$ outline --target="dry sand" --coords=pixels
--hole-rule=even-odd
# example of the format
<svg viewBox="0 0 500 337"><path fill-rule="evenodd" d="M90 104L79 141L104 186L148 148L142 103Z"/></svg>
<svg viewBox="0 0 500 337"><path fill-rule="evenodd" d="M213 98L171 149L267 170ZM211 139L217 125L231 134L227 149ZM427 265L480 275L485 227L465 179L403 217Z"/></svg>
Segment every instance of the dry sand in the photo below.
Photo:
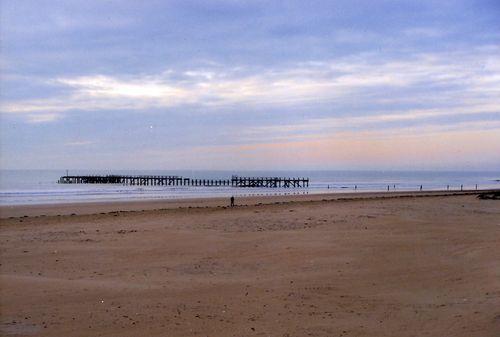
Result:
<svg viewBox="0 0 500 337"><path fill-rule="evenodd" d="M232 209L220 207L224 200L144 203L120 203L2 208L0 286L0 335L7 336L325 336L500 336L500 200L478 200L474 195L401 193L384 195L312 196L238 200L249 205ZM29 217L7 218L25 214Z"/></svg>

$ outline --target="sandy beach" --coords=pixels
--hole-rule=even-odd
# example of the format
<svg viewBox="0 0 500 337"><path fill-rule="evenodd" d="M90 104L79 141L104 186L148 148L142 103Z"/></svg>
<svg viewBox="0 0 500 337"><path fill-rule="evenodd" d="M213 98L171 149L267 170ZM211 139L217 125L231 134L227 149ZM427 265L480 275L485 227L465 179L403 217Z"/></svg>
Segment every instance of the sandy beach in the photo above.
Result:
<svg viewBox="0 0 500 337"><path fill-rule="evenodd" d="M478 200L474 191L463 193L430 192L372 193L245 198L237 201L238 207L228 208L225 199L50 205L1 207L0 335L7 336L315 336L499 336L500 329L500 200Z"/></svg>

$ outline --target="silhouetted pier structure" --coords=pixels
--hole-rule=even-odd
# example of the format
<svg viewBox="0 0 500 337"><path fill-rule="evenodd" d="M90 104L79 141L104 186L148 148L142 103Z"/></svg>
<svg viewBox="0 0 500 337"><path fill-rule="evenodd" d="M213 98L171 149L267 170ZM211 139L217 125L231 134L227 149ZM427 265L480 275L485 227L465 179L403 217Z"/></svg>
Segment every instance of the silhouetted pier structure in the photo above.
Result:
<svg viewBox="0 0 500 337"><path fill-rule="evenodd" d="M230 179L196 179L186 178L179 176L160 176L140 175L136 176L120 175L71 175L61 176L58 182L64 184L116 184L129 185L152 186L220 186L243 187L280 188L303 188L309 186L309 178L304 178L268 177L244 177L234 176Z"/></svg>
<svg viewBox="0 0 500 337"><path fill-rule="evenodd" d="M275 177L245 177L233 176L231 180L231 186L238 187L252 187L275 188L301 188L309 186L309 178L297 178Z"/></svg>
<svg viewBox="0 0 500 337"><path fill-rule="evenodd" d="M185 184L190 180L179 176L144 176L142 175L138 176L116 175L107 175L101 176L97 175L75 176L68 176L63 176L59 179L59 183L70 184L118 184L129 185L152 186L160 185L163 186L180 186Z"/></svg>

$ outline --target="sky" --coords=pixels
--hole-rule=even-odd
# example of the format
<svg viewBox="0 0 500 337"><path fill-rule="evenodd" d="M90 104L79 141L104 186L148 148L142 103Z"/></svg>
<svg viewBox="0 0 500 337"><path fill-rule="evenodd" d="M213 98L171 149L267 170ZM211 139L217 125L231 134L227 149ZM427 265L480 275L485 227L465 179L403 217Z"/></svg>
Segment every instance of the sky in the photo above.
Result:
<svg viewBox="0 0 500 337"><path fill-rule="evenodd" d="M318 170L352 169L361 170L500 170L500 1L490 1L235 1L112 1L2 0L0 6L0 167L11 169L117 169Z"/></svg>

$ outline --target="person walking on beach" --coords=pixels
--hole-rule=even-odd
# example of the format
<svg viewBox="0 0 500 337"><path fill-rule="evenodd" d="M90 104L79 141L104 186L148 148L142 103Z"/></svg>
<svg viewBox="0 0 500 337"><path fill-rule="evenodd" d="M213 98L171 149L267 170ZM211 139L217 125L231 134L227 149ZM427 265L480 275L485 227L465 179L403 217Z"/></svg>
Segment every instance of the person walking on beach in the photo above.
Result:
<svg viewBox="0 0 500 337"><path fill-rule="evenodd" d="M231 196L230 201L230 206L233 207L234 207L234 200L235 200L234 196Z"/></svg>

